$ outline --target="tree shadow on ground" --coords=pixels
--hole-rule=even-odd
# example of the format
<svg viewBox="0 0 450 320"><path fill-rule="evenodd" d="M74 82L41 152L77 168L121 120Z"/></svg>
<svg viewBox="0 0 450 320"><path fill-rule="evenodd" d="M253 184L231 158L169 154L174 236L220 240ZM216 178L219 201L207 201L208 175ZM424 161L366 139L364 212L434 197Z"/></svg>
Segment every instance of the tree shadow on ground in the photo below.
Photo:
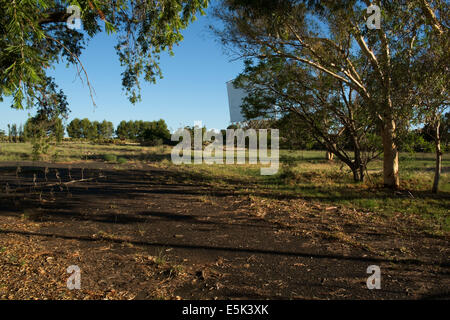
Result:
<svg viewBox="0 0 450 320"><path fill-rule="evenodd" d="M94 238L89 236L75 235L71 235L37 232L1 229L0 233L5 234L14 234L28 236L32 236L70 240L86 241L90 242L107 241L120 244L126 243L138 246L169 248L176 248L190 250L205 250L217 252L236 252L250 254L256 254L280 256L301 257L307 258L355 261L374 263L393 263L407 265L428 265L449 268L450 262L427 262L416 259L401 259L399 260L376 257L350 256L331 254L317 254L309 252L293 251L284 251L265 249L218 246L173 243L167 242L162 243L160 242L135 241L135 240L111 238L103 239Z"/></svg>
<svg viewBox="0 0 450 320"><path fill-rule="evenodd" d="M107 166L92 164L86 168L66 165L52 165L40 166L22 166L18 174L15 167L7 166L0 167L0 198L4 202L0 211L15 210L8 203L7 198L24 203L23 207L27 208L27 202L26 197L34 194L54 192L67 194L68 198L64 207L70 206L71 198L75 197L79 198L94 195L99 199L137 199L149 194L163 194L201 196L206 195L216 197L244 196L255 196L268 199L281 200L301 199L306 201L331 203L350 202L366 200L384 201L388 199L412 199L423 199L450 200L450 192L441 192L437 195L426 191L413 191L401 190L396 192L386 189L357 190L343 186L340 188L331 190L325 186L288 185L279 183L277 188L273 189L275 180L265 180L270 183L261 185L238 177L223 177L221 185L215 184L217 178L196 172L168 170L156 168L114 170ZM72 180L95 178L92 183L63 186L54 185L50 188L36 186L34 181L38 181L38 185L48 183L58 183L57 175L63 183ZM27 189L15 194L13 190L17 188ZM12 191L5 197L7 187Z"/></svg>

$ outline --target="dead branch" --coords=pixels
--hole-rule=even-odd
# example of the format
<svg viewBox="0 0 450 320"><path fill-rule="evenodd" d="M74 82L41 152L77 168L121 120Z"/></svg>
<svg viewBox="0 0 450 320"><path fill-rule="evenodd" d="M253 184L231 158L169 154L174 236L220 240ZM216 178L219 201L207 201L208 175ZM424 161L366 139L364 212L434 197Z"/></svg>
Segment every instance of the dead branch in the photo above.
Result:
<svg viewBox="0 0 450 320"><path fill-rule="evenodd" d="M66 186L66 187L71 184L92 181L101 178L105 178L105 176L101 175L100 176L91 178L85 178L77 180L73 180L66 182L60 182L48 184L48 183L35 184L34 186L17 188L17 189L8 188L8 193L13 192L18 193L16 192L27 191L32 187L35 189L38 188L45 188L59 186Z"/></svg>

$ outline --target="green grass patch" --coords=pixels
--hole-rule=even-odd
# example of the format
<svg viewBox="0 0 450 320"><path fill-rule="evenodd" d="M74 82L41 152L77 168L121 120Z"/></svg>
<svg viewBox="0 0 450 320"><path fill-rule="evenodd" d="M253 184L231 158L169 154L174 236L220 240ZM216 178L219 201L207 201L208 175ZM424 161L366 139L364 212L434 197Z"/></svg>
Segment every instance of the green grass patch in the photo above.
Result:
<svg viewBox="0 0 450 320"><path fill-rule="evenodd" d="M117 163L121 164L125 164L129 161L125 158L123 157L118 157L117 159Z"/></svg>
<svg viewBox="0 0 450 320"><path fill-rule="evenodd" d="M106 154L104 155L103 156L103 160L109 162L117 162L117 156L113 154Z"/></svg>

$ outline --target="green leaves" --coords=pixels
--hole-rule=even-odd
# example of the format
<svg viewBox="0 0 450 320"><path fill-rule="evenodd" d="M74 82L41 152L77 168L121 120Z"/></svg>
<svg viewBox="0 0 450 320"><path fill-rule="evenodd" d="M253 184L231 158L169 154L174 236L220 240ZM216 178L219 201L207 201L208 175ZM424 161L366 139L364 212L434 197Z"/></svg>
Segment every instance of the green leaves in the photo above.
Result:
<svg viewBox="0 0 450 320"><path fill-rule="evenodd" d="M122 75L122 85L132 104L140 100L140 81L154 82L163 76L158 63L161 52L168 51L171 55L173 46L183 40L182 30L195 20L195 15L199 12L204 15L204 10L208 5L208 0L81 0L0 0L0 83L0 97L13 96L13 108L32 107L36 102L36 98L41 94L40 90L45 87L47 68L62 58L70 64L80 66L80 57L87 37L92 37L103 29L99 26L103 23L106 34L117 37L116 49L121 64L124 68ZM65 11L69 5L79 5L84 32L68 29L66 23L70 15Z"/></svg>
<svg viewBox="0 0 450 320"><path fill-rule="evenodd" d="M109 35L113 33L116 33L117 31L113 24L107 21L105 21L105 30L107 33Z"/></svg>
<svg viewBox="0 0 450 320"><path fill-rule="evenodd" d="M201 0L173 0L147 1L133 1L128 9L130 12L134 7L133 14L129 15L119 14L117 20L120 20L124 30L130 31L119 36L119 42L116 48L121 63L125 68L122 77L122 84L128 95L131 102L134 103L140 100L140 82L142 78L146 81L153 82L162 77L162 73L159 67L158 62L160 55L163 51L167 51L171 55L173 55L172 47L182 41L183 37L181 33L195 18L195 14L207 6L209 1Z"/></svg>

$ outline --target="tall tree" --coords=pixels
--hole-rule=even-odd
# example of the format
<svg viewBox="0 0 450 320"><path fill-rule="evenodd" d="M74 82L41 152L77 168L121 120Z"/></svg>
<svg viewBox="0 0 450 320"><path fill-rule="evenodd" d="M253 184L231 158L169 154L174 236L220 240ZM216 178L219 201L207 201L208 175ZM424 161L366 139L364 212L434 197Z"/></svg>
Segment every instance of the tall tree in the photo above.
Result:
<svg viewBox="0 0 450 320"><path fill-rule="evenodd" d="M445 112L449 110L450 103L449 92L450 74L448 68L448 61L450 61L450 53L448 52L443 56L428 55L427 61L418 67L416 71L415 78L417 84L414 99L418 107L418 117L421 122L425 122L424 132L431 137L434 143L436 158L435 173L432 188L433 194L438 192L440 177L442 169L442 158L443 152L441 146L442 137L445 133L445 127L443 121ZM446 73L441 71L446 69Z"/></svg>
<svg viewBox="0 0 450 320"><path fill-rule="evenodd" d="M101 133L101 123L98 121L93 121L92 124L92 135L91 140L98 140L102 138Z"/></svg>
<svg viewBox="0 0 450 320"><path fill-rule="evenodd" d="M123 120L122 120L117 127L116 132L116 134L118 138L123 140L128 138L128 129L127 122Z"/></svg>
<svg viewBox="0 0 450 320"><path fill-rule="evenodd" d="M17 141L18 135L17 126L16 124L12 124L11 129L11 135L12 139L15 143L19 141Z"/></svg>
<svg viewBox="0 0 450 320"><path fill-rule="evenodd" d="M381 133L383 145L383 165L384 185L396 189L399 185L398 153L397 144L397 127L414 116L410 105L403 103L414 88L413 81L402 82L397 80L408 76L420 50L410 50L416 47L426 47L429 35L437 30L447 36L448 14L448 4L444 1L413 0L409 1L359 1L355 0L333 1L256 0L252 1L236 0L224 0L216 14L224 23L224 29L217 31L223 43L240 56L263 61L274 58L280 58L290 63L312 68L311 76L322 77L326 74L358 94L371 114L372 120L377 122ZM378 29L368 29L367 22L369 15L367 9L372 3L381 9L382 20Z"/></svg>
<svg viewBox="0 0 450 320"><path fill-rule="evenodd" d="M20 124L18 130L18 137L20 142L23 142L23 126L24 125Z"/></svg>
<svg viewBox="0 0 450 320"><path fill-rule="evenodd" d="M322 77L311 76L312 68L289 63L283 59L277 58L273 60L267 60L255 66L248 62L244 73L239 76L236 83L239 87L244 87L249 94L243 107L243 111L247 118L258 117L269 117L273 114L284 116L292 116L291 121L305 128L318 144L337 157L350 168L355 181L363 181L368 163L380 155L379 148L374 133L374 125L370 118L361 98L351 88L347 88L339 82L324 73ZM353 152L348 152L349 148Z"/></svg>
<svg viewBox="0 0 450 320"><path fill-rule="evenodd" d="M34 102L37 109L37 114L28 120L24 129L24 135L33 143L33 158L36 159L40 158L42 154L47 154L51 145L55 145L62 140L64 133L64 127L62 123L62 119L66 119L70 111L68 107L68 103L65 95L62 91L58 89L52 78L46 78L45 86L42 89L36 96Z"/></svg>
<svg viewBox="0 0 450 320"><path fill-rule="evenodd" d="M80 121L81 137L85 139L91 140L95 138L96 134L96 127L95 129L92 123L88 118L85 118Z"/></svg>
<svg viewBox="0 0 450 320"><path fill-rule="evenodd" d="M450 101L449 95L450 75L449 65L450 57L450 41L448 24L449 16L448 9L443 19L436 15L433 9L427 1L423 0L421 2L423 12L426 14L426 19L432 24L433 32L429 34L426 49L422 53L421 57L417 61L413 78L415 83L416 93L413 99L418 106L419 114L424 122L429 126L431 135L435 145L436 160L434 180L432 187L432 192L437 193L439 188L439 184L442 167L442 158L443 152L441 148L441 144L442 138L445 133L445 127L442 122L445 113L449 111Z"/></svg>
<svg viewBox="0 0 450 320"><path fill-rule="evenodd" d="M81 128L80 119L76 118L72 120L67 127L67 132L70 138L78 139L81 138L82 133L81 132Z"/></svg>
<svg viewBox="0 0 450 320"><path fill-rule="evenodd" d="M100 123L100 124L98 129L100 138L105 139L111 139L114 132L114 128L112 122L111 122L104 120Z"/></svg>

